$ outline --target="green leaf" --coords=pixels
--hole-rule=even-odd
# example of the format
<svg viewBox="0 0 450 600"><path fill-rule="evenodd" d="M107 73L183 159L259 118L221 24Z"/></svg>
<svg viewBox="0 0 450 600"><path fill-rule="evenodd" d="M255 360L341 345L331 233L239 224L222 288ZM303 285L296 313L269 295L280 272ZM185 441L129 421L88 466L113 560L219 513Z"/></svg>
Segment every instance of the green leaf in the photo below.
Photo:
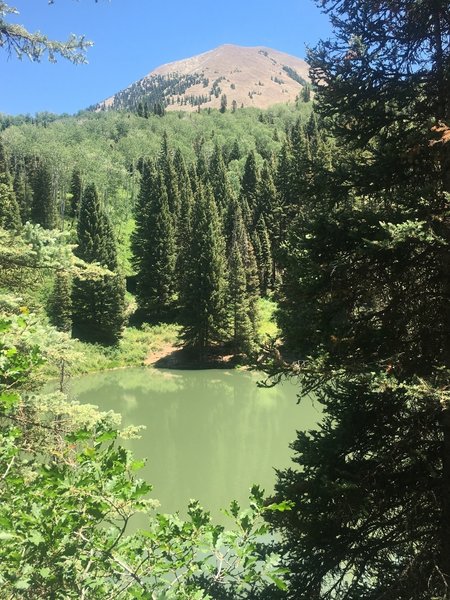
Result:
<svg viewBox="0 0 450 600"><path fill-rule="evenodd" d="M28 536L28 540L33 544L37 546L45 541L45 539L39 531L35 530L31 532L32 533Z"/></svg>
<svg viewBox="0 0 450 600"><path fill-rule="evenodd" d="M274 575L268 574L269 579L272 580L279 589L285 591L287 590L287 586L285 582L278 577Z"/></svg>
<svg viewBox="0 0 450 600"><path fill-rule="evenodd" d="M131 463L130 468L131 471L137 471L141 469L146 465L145 460L136 460Z"/></svg>
<svg viewBox="0 0 450 600"><path fill-rule="evenodd" d="M11 393L2 393L0 396L0 404L2 404L5 410L8 412L18 404L20 400L20 398L17 394Z"/></svg>
<svg viewBox="0 0 450 600"><path fill-rule="evenodd" d="M118 432L114 430L109 430L102 433L96 437L96 442L100 442L100 443L111 440L115 440L117 438Z"/></svg>
<svg viewBox="0 0 450 600"><path fill-rule="evenodd" d="M44 567L39 570L39 574L45 579L48 579L50 576L51 572L49 568L48 567Z"/></svg>
<svg viewBox="0 0 450 600"><path fill-rule="evenodd" d="M14 585L14 588L20 590L26 590L30 588L30 583L28 579L21 579L17 581L16 581Z"/></svg>
<svg viewBox="0 0 450 600"><path fill-rule="evenodd" d="M282 512L292 510L294 507L294 503L290 501L283 501L279 503L273 503L265 507L266 510Z"/></svg>
<svg viewBox="0 0 450 600"><path fill-rule="evenodd" d="M67 441L72 442L82 441L86 440L91 439L92 435L92 433L87 430L79 430L79 431L69 434L66 437Z"/></svg>

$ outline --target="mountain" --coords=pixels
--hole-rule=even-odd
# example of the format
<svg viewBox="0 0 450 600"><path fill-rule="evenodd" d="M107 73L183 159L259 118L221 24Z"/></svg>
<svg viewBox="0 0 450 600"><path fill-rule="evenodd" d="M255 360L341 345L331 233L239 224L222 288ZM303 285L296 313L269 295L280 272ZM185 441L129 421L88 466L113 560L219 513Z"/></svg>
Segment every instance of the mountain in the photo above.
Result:
<svg viewBox="0 0 450 600"><path fill-rule="evenodd" d="M95 106L95 111L111 108L140 111L177 110L195 111L199 108L220 108L226 102L228 109L243 107L255 107L263 109L278 103L293 103L298 95L309 80L307 63L303 60L282 52L261 46L247 47L228 44L190 58L170 63L159 67L135 83Z"/></svg>

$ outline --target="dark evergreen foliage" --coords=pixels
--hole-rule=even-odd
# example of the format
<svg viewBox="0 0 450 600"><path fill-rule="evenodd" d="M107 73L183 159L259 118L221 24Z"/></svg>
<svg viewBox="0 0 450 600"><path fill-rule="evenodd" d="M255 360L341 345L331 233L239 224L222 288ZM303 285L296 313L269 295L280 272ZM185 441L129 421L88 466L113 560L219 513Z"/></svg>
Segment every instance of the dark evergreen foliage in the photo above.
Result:
<svg viewBox="0 0 450 600"><path fill-rule="evenodd" d="M59 331L70 332L72 328L72 278L67 272L58 272L56 275L53 288L48 307L48 312L51 322Z"/></svg>
<svg viewBox="0 0 450 600"><path fill-rule="evenodd" d="M233 203L232 228L228 254L228 308L231 314L232 341L235 352L249 354L255 346L257 335L257 310L256 306L258 295L258 280L256 262L252 252L252 248L245 227L240 208L237 203Z"/></svg>
<svg viewBox="0 0 450 600"><path fill-rule="evenodd" d="M0 226L5 229L18 231L22 225L21 220L20 213L13 185L13 181L9 170L9 166L4 147L0 139Z"/></svg>
<svg viewBox="0 0 450 600"><path fill-rule="evenodd" d="M250 218L253 220L258 201L259 172L257 166L255 153L252 150L248 155L244 167L244 171L241 183L241 195L243 202L243 208L244 218L247 210L244 206L247 205L250 212ZM257 223L253 223L254 226Z"/></svg>
<svg viewBox="0 0 450 600"><path fill-rule="evenodd" d="M124 320L124 295L125 291L123 279L115 273L117 266L117 256L114 237L109 220L101 207L95 186L91 184L86 188L80 209L77 231L78 243L76 254L85 261L89 263L97 263L111 271L112 275L105 275L97 280L83 280L76 278L74 282L72 299L73 303L73 335L85 341L94 342L110 345L117 343L120 338Z"/></svg>
<svg viewBox="0 0 450 600"><path fill-rule="evenodd" d="M56 200L52 183L52 177L48 166L44 162L40 161L35 170L32 182L33 192L33 202L31 212L31 218L33 222L41 225L46 229L54 229L57 225L57 211Z"/></svg>
<svg viewBox="0 0 450 600"><path fill-rule="evenodd" d="M198 184L192 215L192 236L183 287L181 293L183 336L186 345L203 352L214 343L226 341L228 327L226 309L226 275L225 244L216 204L210 190L202 185Z"/></svg>
<svg viewBox="0 0 450 600"><path fill-rule="evenodd" d="M78 169L75 169L72 174L71 184L70 189L71 197L70 204L68 212L68 216L74 217L78 217L82 201L83 193L83 183L81 173Z"/></svg>
<svg viewBox="0 0 450 600"><path fill-rule="evenodd" d="M175 235L169 208L168 199L162 172L152 182L152 195L146 198L149 207L145 209L146 218L144 235L139 253L139 268L137 274L137 297L139 307L147 319L160 321L168 318L174 306L176 284L175 273L176 254L175 249Z"/></svg>
<svg viewBox="0 0 450 600"><path fill-rule="evenodd" d="M208 178L215 200L220 211L222 213L226 210L230 203L231 195L231 190L228 182L226 168L222 152L219 146L216 144L210 161L209 168Z"/></svg>
<svg viewBox="0 0 450 600"><path fill-rule="evenodd" d="M276 519L284 534L283 547L292 576L288 597L297 599L402 600L448 599L450 586L450 418L447 394L450 363L450 225L449 221L450 153L445 139L450 115L450 23L447 3L409 1L372 3L356 0L324 1L319 4L331 12L337 41L323 43L309 56L319 112L336 135L336 149L332 161L314 118L298 136L298 161L312 161L302 185L305 191L285 247L285 273L280 320L287 342L301 360L304 389L315 389L326 413L320 431L299 435L293 446L300 469L280 472L277 493L294 501L294 510Z"/></svg>

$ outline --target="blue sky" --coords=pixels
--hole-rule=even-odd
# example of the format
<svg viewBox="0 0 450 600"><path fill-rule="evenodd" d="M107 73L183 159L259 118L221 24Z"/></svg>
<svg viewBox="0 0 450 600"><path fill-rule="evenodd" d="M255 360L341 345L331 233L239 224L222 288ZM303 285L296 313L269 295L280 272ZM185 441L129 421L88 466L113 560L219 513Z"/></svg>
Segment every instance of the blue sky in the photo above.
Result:
<svg viewBox="0 0 450 600"><path fill-rule="evenodd" d="M14 114L44 111L73 113L109 96L145 75L159 65L207 51L225 43L232 43L247 46L263 45L301 57L305 57L305 45L315 45L318 39L330 36L329 20L316 8L312 0L254 0L200 1L110 0L55 0L55 4L48 6L48 0L7 0L21 13L13 19L31 30L39 30L54 39L65 39L70 33L83 34L96 44L88 50L88 65L73 65L60 58L56 65L44 61L38 64L0 52L0 112Z"/></svg>

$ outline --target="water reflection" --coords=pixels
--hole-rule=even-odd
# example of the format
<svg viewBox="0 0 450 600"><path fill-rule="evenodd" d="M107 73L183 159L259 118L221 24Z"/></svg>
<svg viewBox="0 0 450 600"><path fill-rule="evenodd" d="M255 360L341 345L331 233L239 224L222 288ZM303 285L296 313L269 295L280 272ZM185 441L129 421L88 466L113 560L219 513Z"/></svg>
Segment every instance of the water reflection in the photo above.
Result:
<svg viewBox="0 0 450 600"><path fill-rule="evenodd" d="M296 431L313 428L318 418L318 409L308 398L297 406L297 387L289 381L270 389L261 389L256 384L260 377L252 373L222 370L171 371L154 369L127 369L87 376L70 381L70 394L81 402L96 404L103 410L112 410L121 414L123 426L134 425L146 425L141 439L126 441L137 457L148 457L147 465L141 473L154 487L153 495L160 500L164 512L184 511L190 498L196 498L217 517L220 508L226 506L234 498L245 503L251 483L260 483L268 492L272 489L275 478L274 468L289 466L291 451L288 446L295 437Z"/></svg>

